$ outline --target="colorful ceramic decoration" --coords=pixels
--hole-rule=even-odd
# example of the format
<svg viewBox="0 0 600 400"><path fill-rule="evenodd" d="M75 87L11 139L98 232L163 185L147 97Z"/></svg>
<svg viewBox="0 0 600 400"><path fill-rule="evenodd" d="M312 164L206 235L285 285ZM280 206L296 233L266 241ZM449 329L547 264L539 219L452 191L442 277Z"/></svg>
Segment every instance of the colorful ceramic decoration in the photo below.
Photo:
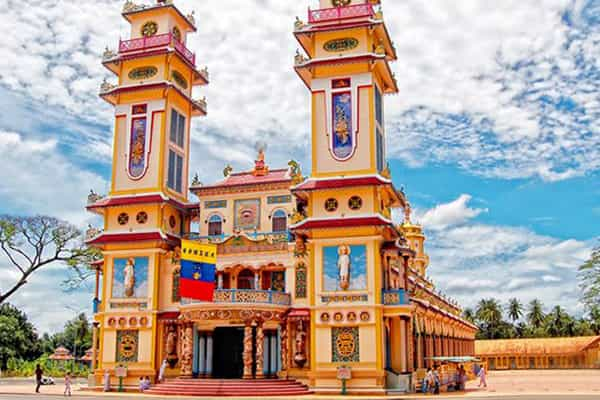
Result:
<svg viewBox="0 0 600 400"><path fill-rule="evenodd" d="M334 39L326 42L323 47L325 51L332 52L341 52L353 49L357 47L359 43L358 39L352 38L342 38L338 39Z"/></svg>
<svg viewBox="0 0 600 400"><path fill-rule="evenodd" d="M128 171L130 176L135 179L141 178L144 174L147 168L147 152L146 148L147 144L147 118L145 117L137 117L132 119L131 126L131 134L130 138Z"/></svg>
<svg viewBox="0 0 600 400"><path fill-rule="evenodd" d="M332 362L360 362L359 334L359 329L356 327L345 327L343 328L335 327L331 329L332 339Z"/></svg>
<svg viewBox="0 0 600 400"><path fill-rule="evenodd" d="M307 271L306 266L302 261L296 266L295 289L295 294L296 298L307 298Z"/></svg>
<svg viewBox="0 0 600 400"><path fill-rule="evenodd" d="M260 199L250 199L246 200L236 200L234 204L234 223L235 229L246 230L250 230L259 229L260 225Z"/></svg>
<svg viewBox="0 0 600 400"><path fill-rule="evenodd" d="M332 104L333 122L331 138L331 148L334 158L340 161L344 161L350 158L353 154L355 146L355 137L353 133L352 118L352 99L351 92L342 92L332 94Z"/></svg>
<svg viewBox="0 0 600 400"><path fill-rule="evenodd" d="M137 362L138 356L139 332L136 330L118 330L117 334L116 362Z"/></svg>

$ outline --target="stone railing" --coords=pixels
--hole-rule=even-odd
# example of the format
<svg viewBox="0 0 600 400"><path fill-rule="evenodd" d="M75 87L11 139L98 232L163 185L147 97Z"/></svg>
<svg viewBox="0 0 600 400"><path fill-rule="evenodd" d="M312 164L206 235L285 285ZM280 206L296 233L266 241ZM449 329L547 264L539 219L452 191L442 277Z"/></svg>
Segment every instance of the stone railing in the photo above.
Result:
<svg viewBox="0 0 600 400"><path fill-rule="evenodd" d="M409 300L406 291L403 289L392 289L388 290L383 290L382 295L383 293L383 305L409 305Z"/></svg>

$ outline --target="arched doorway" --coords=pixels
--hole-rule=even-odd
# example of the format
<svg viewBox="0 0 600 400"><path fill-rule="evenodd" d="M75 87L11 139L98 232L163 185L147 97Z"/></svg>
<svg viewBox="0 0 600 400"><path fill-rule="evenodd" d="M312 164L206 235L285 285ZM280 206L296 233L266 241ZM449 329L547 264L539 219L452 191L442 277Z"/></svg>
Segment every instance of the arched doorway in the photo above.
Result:
<svg viewBox="0 0 600 400"><path fill-rule="evenodd" d="M239 272L237 280L237 289L243 289L248 290L255 289L255 272L249 269L244 269Z"/></svg>

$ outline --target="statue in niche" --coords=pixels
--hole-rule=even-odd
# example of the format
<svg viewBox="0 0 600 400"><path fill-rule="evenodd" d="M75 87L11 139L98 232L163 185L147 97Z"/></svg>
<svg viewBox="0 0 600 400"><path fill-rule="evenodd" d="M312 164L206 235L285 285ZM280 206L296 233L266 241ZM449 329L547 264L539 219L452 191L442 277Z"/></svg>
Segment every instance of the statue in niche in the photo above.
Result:
<svg viewBox="0 0 600 400"><path fill-rule="evenodd" d="M351 264L350 255L351 251L349 245L341 245L338 249L338 260L337 264L339 273L339 284L341 289L346 290L350 287L350 272Z"/></svg>
<svg viewBox="0 0 600 400"><path fill-rule="evenodd" d="M177 330L175 325L169 325L166 342L166 350L167 356L166 358L170 368L174 368L178 362L177 343Z"/></svg>
<svg viewBox="0 0 600 400"><path fill-rule="evenodd" d="M133 297L135 293L135 262L133 258L129 258L124 269L124 279L125 297Z"/></svg>
<svg viewBox="0 0 600 400"><path fill-rule="evenodd" d="M295 352L294 361L299 368L302 368L305 364L307 360L306 353L306 333L304 330L303 321L299 320L296 328L295 343Z"/></svg>
<svg viewBox="0 0 600 400"><path fill-rule="evenodd" d="M346 145L349 141L350 132L349 131L349 124L344 110L339 104L336 108L336 114L335 131L338 141L342 145Z"/></svg>

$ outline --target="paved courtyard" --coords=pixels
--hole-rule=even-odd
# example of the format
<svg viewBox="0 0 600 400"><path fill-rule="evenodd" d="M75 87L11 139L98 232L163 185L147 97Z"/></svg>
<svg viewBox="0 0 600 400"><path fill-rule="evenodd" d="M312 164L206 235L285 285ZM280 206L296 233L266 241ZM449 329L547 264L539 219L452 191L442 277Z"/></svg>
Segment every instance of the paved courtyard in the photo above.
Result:
<svg viewBox="0 0 600 400"><path fill-rule="evenodd" d="M477 382L470 382L467 387L467 392L459 394L442 394L439 398L452 399L456 398L483 399L503 399L514 400L518 399L533 400L573 400L600 399L600 370L556 370L552 371L496 371L489 373L487 389L477 388ZM58 380L56 385L43 387L41 396L34 393L33 381L20 379L0 379L0 400L10 400L34 397L46 400L62 398L63 388L62 380ZM106 394L79 390L85 385L82 381L74 386L73 394L75 398L82 399L108 398L113 399L127 399L140 398L139 393L122 394L114 393ZM406 396L390 396L389 399L412 399L437 398L438 396L410 395ZM293 398L328 400L339 399L341 396L306 396ZM346 396L347 399L365 399L365 397ZM180 397L169 397L168 400L176 400ZM149 395L148 398L163 398ZM378 398L369 396L369 400ZM262 396L259 400L267 400ZM286 399L284 396L276 399ZM249 400L253 398L244 398Z"/></svg>

